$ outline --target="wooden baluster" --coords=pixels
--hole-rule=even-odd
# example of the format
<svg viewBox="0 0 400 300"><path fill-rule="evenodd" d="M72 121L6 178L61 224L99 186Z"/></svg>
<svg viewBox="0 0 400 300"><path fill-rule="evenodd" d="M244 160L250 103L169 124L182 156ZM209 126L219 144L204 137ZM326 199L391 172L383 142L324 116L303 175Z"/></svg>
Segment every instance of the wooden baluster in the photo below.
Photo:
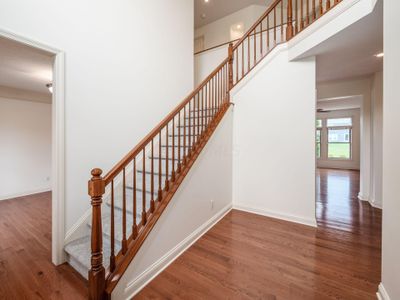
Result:
<svg viewBox="0 0 400 300"><path fill-rule="evenodd" d="M263 21L261 21L260 26L260 56L261 54L260 58L264 57L263 56L263 28L262 23L263 25Z"/></svg>
<svg viewBox="0 0 400 300"><path fill-rule="evenodd" d="M330 10L331 6L330 0L327 0L326 3L326 11Z"/></svg>
<svg viewBox="0 0 400 300"><path fill-rule="evenodd" d="M225 63L224 70L224 98L226 102L228 96L227 85L228 80L227 77L227 66Z"/></svg>
<svg viewBox="0 0 400 300"><path fill-rule="evenodd" d="M283 0L279 3L281 3L281 14L280 18L281 17L280 23L281 31L280 29L281 33L281 38L280 42L283 42L284 37L283 26L283 9L284 11L283 4Z"/></svg>
<svg viewBox="0 0 400 300"><path fill-rule="evenodd" d="M276 44L276 36L277 38L276 31L276 8L275 6L273 12L274 10L274 47Z"/></svg>
<svg viewBox="0 0 400 300"><path fill-rule="evenodd" d="M142 185L142 225L145 226L147 222L146 202L146 165L145 148L143 148L142 166L143 170Z"/></svg>
<svg viewBox="0 0 400 300"><path fill-rule="evenodd" d="M220 71L220 100L222 105L223 97L223 83L224 75L224 71L223 66Z"/></svg>
<svg viewBox="0 0 400 300"><path fill-rule="evenodd" d="M214 119L217 112L217 83L216 76L215 74L213 78L214 84L214 108L213 117Z"/></svg>
<svg viewBox="0 0 400 300"><path fill-rule="evenodd" d="M320 15L321 17L324 13L323 6L323 0L319 0L319 3Z"/></svg>
<svg viewBox="0 0 400 300"><path fill-rule="evenodd" d="M178 148L178 165L177 172L178 174L181 173L181 164L182 160L181 155L181 109L178 114Z"/></svg>
<svg viewBox="0 0 400 300"><path fill-rule="evenodd" d="M316 0L312 0L312 21L315 21L316 19Z"/></svg>
<svg viewBox="0 0 400 300"><path fill-rule="evenodd" d="M204 96L205 88L203 85L202 90L201 107L201 132L203 135L205 125L204 114Z"/></svg>
<svg viewBox="0 0 400 300"><path fill-rule="evenodd" d="M218 72L219 76L219 106L221 106L222 100L222 80L223 78L222 69Z"/></svg>
<svg viewBox="0 0 400 300"><path fill-rule="evenodd" d="M269 50L270 40L270 33L269 35L270 28L269 13L267 16L267 38L266 36L267 44L267 53L268 53L270 49Z"/></svg>
<svg viewBox="0 0 400 300"><path fill-rule="evenodd" d="M242 46L241 49L242 53L241 64L242 73L241 75L241 79L243 78L245 73L244 68L244 42L242 42L241 45ZM235 58L238 60L239 60L239 57ZM233 88L229 88L230 91Z"/></svg>
<svg viewBox="0 0 400 300"><path fill-rule="evenodd" d="M175 115L172 119L172 169L171 178L171 182L175 182Z"/></svg>
<svg viewBox="0 0 400 300"><path fill-rule="evenodd" d="M103 265L103 255L102 246L103 248L102 238L103 234L102 229L101 206L102 202L102 197L105 192L105 183L102 177L101 178L102 170L100 169L95 169L91 171L92 177L88 184L88 193L91 197L92 213L92 222L91 245L91 268L88 275L89 287L89 299L94 300L100 300L105 298L105 269Z"/></svg>
<svg viewBox="0 0 400 300"><path fill-rule="evenodd" d="M151 196L150 209L151 213L154 213L155 209L154 192L154 137L151 141Z"/></svg>
<svg viewBox="0 0 400 300"><path fill-rule="evenodd" d="M207 113L208 115L208 84L205 84L205 101L204 106L205 104L204 120L204 128L205 126L204 130L206 130L208 125L207 118L208 118Z"/></svg>
<svg viewBox="0 0 400 300"><path fill-rule="evenodd" d="M188 107L189 111L189 123L187 127L188 129L188 157L192 156L191 155L191 131L190 127L192 124L192 120L191 122L192 117L191 104L191 99L189 102L189 109Z"/></svg>
<svg viewBox="0 0 400 300"><path fill-rule="evenodd" d="M292 0L288 0L287 13L287 19L288 17L286 32L286 40L289 41L293 36L293 29L292 10L293 12L292 5Z"/></svg>
<svg viewBox="0 0 400 300"><path fill-rule="evenodd" d="M136 156L133 160L133 218L132 231L133 239L136 239L138 235L137 218L137 179L136 181L137 176L136 161ZM161 200L160 196L159 198L159 202Z"/></svg>
<svg viewBox="0 0 400 300"><path fill-rule="evenodd" d="M298 8L298 0L295 0L295 33L296 35L299 31L299 23ZM293 35L292 36L293 38Z"/></svg>
<svg viewBox="0 0 400 300"><path fill-rule="evenodd" d="M334 6L340 2L340 0L334 0Z"/></svg>
<svg viewBox="0 0 400 300"><path fill-rule="evenodd" d="M247 45L248 49L247 54L247 71L244 73L247 74L250 70L250 39L251 38L247 37Z"/></svg>
<svg viewBox="0 0 400 300"><path fill-rule="evenodd" d="M193 103L194 119L194 123L192 127L193 133L192 131L193 137L193 147L195 151L197 147L197 145L198 137L196 132L198 121L198 113L196 97L198 101L199 95L199 93L197 93L194 97Z"/></svg>
<svg viewBox="0 0 400 300"><path fill-rule="evenodd" d="M211 118L212 100L212 87L210 79L207 84L208 86L208 90L209 94L208 97L208 107L207 116L208 120L207 122L209 126L211 122ZM233 80L233 73L231 73L232 75L232 82ZM229 69L232 70L232 67Z"/></svg>
<svg viewBox="0 0 400 300"><path fill-rule="evenodd" d="M187 154L186 149L186 137L187 139L186 130L186 118L187 120L186 111L186 104L183 109L184 109L184 116L183 120L184 122L183 129L184 127L183 136L183 165L186 165L186 158Z"/></svg>
<svg viewBox="0 0 400 300"><path fill-rule="evenodd" d="M236 58L236 82L240 81L239 80L239 63L238 56L239 52L238 54L238 49L236 49L234 53Z"/></svg>
<svg viewBox="0 0 400 300"><path fill-rule="evenodd" d="M256 55L257 53L256 48L257 48L256 44L257 46L256 41L256 29L254 29L254 38L253 36L254 42L254 52L253 50L254 54L254 64L255 66L257 62L257 58Z"/></svg>
<svg viewBox="0 0 400 300"><path fill-rule="evenodd" d="M197 143L199 143L200 139L200 101L201 89L198 93L197 102Z"/></svg>
<svg viewBox="0 0 400 300"><path fill-rule="evenodd" d="M168 125L169 127L168 123L165 128L166 128L166 147L165 172L166 179L165 180L165 190L168 191L169 191L169 161L168 163L169 155L169 130ZM161 152L160 155L159 159L161 160Z"/></svg>
<svg viewBox="0 0 400 300"><path fill-rule="evenodd" d="M306 21L305 19L306 26L308 26L310 22L309 6L309 0L305 0L306 2Z"/></svg>
<svg viewBox="0 0 400 300"><path fill-rule="evenodd" d="M122 221L122 235L123 233L122 240L122 253L123 255L126 254L127 250L127 246L126 229L127 220L126 219L126 172L124 167L123 170L123 182L122 180L123 186L123 198Z"/></svg>
<svg viewBox="0 0 400 300"><path fill-rule="evenodd" d="M301 8L300 11L300 31L303 30L304 26L304 22L303 17L304 17L303 13L304 5L303 0L301 0L300 3Z"/></svg>
<svg viewBox="0 0 400 300"><path fill-rule="evenodd" d="M161 128L159 135L159 154L158 152L159 159L158 164L159 162L158 171L159 175L158 182L158 201L161 202L162 200L162 162L161 158L162 154L162 130ZM135 201L136 203L136 199L135 197ZM167 138L168 140L168 135ZM135 192L136 194L136 189ZM136 210L135 213L136 215Z"/></svg>
<svg viewBox="0 0 400 300"><path fill-rule="evenodd" d="M112 180L111 183L111 217L110 236L111 245L110 262L110 272L113 272L115 269L115 223L114 210L115 206L114 201L114 180Z"/></svg>

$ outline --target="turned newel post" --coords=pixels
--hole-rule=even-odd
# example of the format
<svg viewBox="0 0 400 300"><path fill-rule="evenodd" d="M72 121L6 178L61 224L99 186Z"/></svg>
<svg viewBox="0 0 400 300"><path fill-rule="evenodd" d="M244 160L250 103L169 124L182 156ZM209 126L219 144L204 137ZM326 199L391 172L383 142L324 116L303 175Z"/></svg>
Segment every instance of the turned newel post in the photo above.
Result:
<svg viewBox="0 0 400 300"><path fill-rule="evenodd" d="M89 272L89 299L94 300L105 299L105 269L103 265L103 256L102 249L103 245L102 240L102 226L101 211L102 197L105 192L105 183L102 177L101 178L102 170L100 169L93 169L91 173L92 177L88 184L88 192L91 198L92 212L92 221L91 244L91 268Z"/></svg>
<svg viewBox="0 0 400 300"><path fill-rule="evenodd" d="M230 92L233 88L233 43L230 43L228 49L228 72L229 80L228 93L227 97L228 99L228 103L230 100Z"/></svg>
<svg viewBox="0 0 400 300"><path fill-rule="evenodd" d="M286 41L289 41L293 36L293 14L292 16L293 11L292 4L292 0L288 0L287 13L287 20L286 37Z"/></svg>

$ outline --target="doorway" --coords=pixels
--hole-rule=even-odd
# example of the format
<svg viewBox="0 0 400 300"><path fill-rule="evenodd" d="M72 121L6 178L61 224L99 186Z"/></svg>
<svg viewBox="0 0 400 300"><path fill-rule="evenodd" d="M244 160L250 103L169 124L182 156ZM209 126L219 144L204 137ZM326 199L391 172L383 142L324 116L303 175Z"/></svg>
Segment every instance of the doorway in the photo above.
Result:
<svg viewBox="0 0 400 300"><path fill-rule="evenodd" d="M19 140L22 144L18 144L17 135L13 135L13 145L8 144L8 152L14 155L7 164L23 167L2 171L6 174L13 174L9 180L14 183L7 185L8 190L2 195L2 199L12 199L20 196L35 195L43 196L40 192L52 191L48 195L50 204L48 208L51 220L51 227L47 235L51 237L49 258L51 262L56 265L62 264L65 260L63 251L64 235L64 53L57 49L7 31L0 29L0 46L9 56L1 56L0 82L3 101L9 111L15 114L14 123L9 114L9 124L3 126L3 135L8 132L10 124L20 133ZM28 142L34 142L35 155L29 152L30 147ZM21 163L21 159L17 155L26 159L30 162L29 166ZM9 150L19 146L24 150L20 152ZM25 179L27 178L35 179L35 183ZM47 131L43 130L47 125ZM11 163L14 158L15 164Z"/></svg>

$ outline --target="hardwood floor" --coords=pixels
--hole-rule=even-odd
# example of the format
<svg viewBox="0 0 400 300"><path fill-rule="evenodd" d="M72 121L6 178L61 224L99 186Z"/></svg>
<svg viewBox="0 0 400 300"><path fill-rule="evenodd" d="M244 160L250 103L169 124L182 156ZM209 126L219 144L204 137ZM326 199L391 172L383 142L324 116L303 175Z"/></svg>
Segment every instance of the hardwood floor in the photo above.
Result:
<svg viewBox="0 0 400 300"><path fill-rule="evenodd" d="M87 299L87 285L85 280L67 264L56 267L51 263L51 193L43 193L9 200L0 201L0 299Z"/></svg>
<svg viewBox="0 0 400 300"><path fill-rule="evenodd" d="M358 200L357 195L359 188L359 173L354 171L318 170L317 210L318 228L314 228L238 211L232 211L140 292L134 299L308 299L363 299L376 299L376 293L380 279L381 243L381 212Z"/></svg>

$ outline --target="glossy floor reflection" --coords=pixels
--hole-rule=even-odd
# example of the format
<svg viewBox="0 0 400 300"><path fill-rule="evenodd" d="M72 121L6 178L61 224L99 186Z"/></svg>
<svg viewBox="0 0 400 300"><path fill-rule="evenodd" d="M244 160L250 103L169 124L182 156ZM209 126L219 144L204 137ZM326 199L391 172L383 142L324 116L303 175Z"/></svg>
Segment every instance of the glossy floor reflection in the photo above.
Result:
<svg viewBox="0 0 400 300"><path fill-rule="evenodd" d="M372 208L369 204L358 200L359 171L317 170L317 210L318 228L311 227L233 210L141 291L134 299L269 299L312 300L336 299L357 300L376 299L376 293L380 279L381 249L381 210Z"/></svg>

